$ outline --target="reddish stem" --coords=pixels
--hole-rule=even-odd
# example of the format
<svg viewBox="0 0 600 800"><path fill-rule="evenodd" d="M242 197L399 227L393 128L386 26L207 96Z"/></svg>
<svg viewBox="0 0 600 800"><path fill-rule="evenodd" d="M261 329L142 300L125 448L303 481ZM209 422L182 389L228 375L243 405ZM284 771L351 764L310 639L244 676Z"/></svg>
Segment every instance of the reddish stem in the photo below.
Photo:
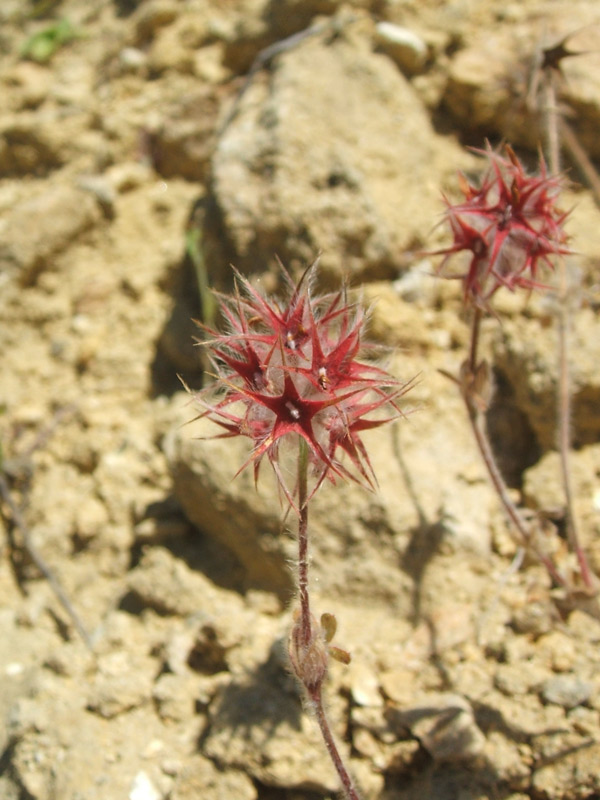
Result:
<svg viewBox="0 0 600 800"><path fill-rule="evenodd" d="M570 461L571 441L570 425L571 417L571 394L568 341L570 323L567 270L565 260L561 259L559 265L559 282L558 297L559 301L558 320L559 364L557 407L558 446L561 474L565 499L565 510L567 537L571 550L576 554L583 583L588 592L594 592L594 580L580 541L574 510ZM567 133L562 128L558 107L554 72L548 68L545 75L544 92L544 101L546 129L551 174L559 175L560 170L560 133Z"/></svg>
<svg viewBox="0 0 600 800"><path fill-rule="evenodd" d="M308 446L305 440L300 436L299 445L298 484L299 521L298 530L298 584L301 612L301 637L302 645L307 647L311 639L311 620L308 581L308 455Z"/></svg>
<svg viewBox="0 0 600 800"><path fill-rule="evenodd" d="M469 350L469 358L468 363L469 369L469 373L472 377L476 374L477 366L479 338L481 325L482 313L481 309L479 307L475 307L471 329L471 338Z"/></svg>
<svg viewBox="0 0 600 800"><path fill-rule="evenodd" d="M532 540L531 533L517 507L510 497L508 489L500 472L491 448L483 414L478 409L474 408L471 402L465 397L471 424L475 437L478 446L492 483L508 517L519 533L523 546L531 550L544 565L556 584L567 588L567 582L558 571L550 558L539 549Z"/></svg>
<svg viewBox="0 0 600 800"><path fill-rule="evenodd" d="M313 645L313 637L322 635L320 631L315 633L311 621L309 596L308 561L308 446L304 439L299 438L298 489L299 520L298 533L299 548L298 565L298 583L301 611L300 628L301 646L307 649ZM313 708L328 752L340 779L347 800L360 800L357 791L336 745L324 708L322 696L322 677L313 685L300 670L298 674Z"/></svg>
<svg viewBox="0 0 600 800"><path fill-rule="evenodd" d="M314 709L315 713L323 738L332 761L337 772L348 800L360 800L359 796L351 778L346 768L338 749L333 735L324 709L322 695L321 686L319 686L308 693Z"/></svg>
<svg viewBox="0 0 600 800"><path fill-rule="evenodd" d="M524 546L533 552L544 565L553 579L559 586L567 587L566 581L558 571L550 558L541 551L532 540L531 531L510 496L508 488L499 469L490 443L484 414L473 399L471 392L471 382L463 388L463 395L472 429L480 452L492 483L508 517L518 532ZM477 355L481 317L480 309L476 309L473 320L471 332L471 343L468 363L470 375L476 374L477 366Z"/></svg>

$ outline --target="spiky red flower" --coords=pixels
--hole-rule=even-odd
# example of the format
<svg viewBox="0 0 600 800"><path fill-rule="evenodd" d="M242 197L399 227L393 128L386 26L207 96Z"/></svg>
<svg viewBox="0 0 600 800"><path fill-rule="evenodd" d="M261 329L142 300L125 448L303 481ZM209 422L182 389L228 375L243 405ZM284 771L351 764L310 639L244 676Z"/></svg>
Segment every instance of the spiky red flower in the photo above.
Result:
<svg viewBox="0 0 600 800"><path fill-rule="evenodd" d="M465 198L463 203L453 204L446 199L446 217L454 238L452 246L436 252L445 256L438 270L447 277L458 278L463 282L465 300L485 308L495 292L503 286L513 291L518 287L532 288L545 288L537 280L540 263L553 269L552 257L570 252L566 245L567 237L562 227L568 215L555 207L561 184L560 177L548 176L542 159L539 176L529 176L510 147L506 146L507 158L503 158L489 149L481 152L490 160L490 166L479 187L472 185L461 175L461 190ZM445 271L452 256L463 250L471 254L467 272L449 275Z"/></svg>
<svg viewBox="0 0 600 800"><path fill-rule="evenodd" d="M325 478L348 477L372 488L375 477L360 433L396 418L400 413L395 401L410 387L400 383L376 365L359 360L365 317L361 306L347 301L345 291L316 297L310 289L315 270L314 264L295 285L284 269L283 274L288 286L288 300L281 304L265 297L237 272L234 296L218 295L222 314L228 325L226 334L206 329L210 338L205 343L209 350L217 382L194 396L203 410L200 416L207 416L223 429L220 437L247 436L252 442L253 447L250 457L240 470L253 463L257 479L261 461L267 456L289 502L294 503L295 486L287 486L280 464L281 448L285 445L292 450L302 440L306 443L313 474L312 494ZM349 465L339 459L346 454ZM388 414L378 413L387 408Z"/></svg>

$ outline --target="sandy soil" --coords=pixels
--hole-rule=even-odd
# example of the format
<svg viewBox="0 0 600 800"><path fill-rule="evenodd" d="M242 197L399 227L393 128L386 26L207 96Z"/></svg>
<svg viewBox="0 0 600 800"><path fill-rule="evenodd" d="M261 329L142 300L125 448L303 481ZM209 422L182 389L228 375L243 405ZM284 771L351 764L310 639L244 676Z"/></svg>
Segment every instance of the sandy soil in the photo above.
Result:
<svg viewBox="0 0 600 800"><path fill-rule="evenodd" d="M210 286L231 285L230 261L267 287L276 283L275 253L295 271L322 250L323 282L331 286L346 274L372 304L371 337L391 348L390 368L401 377L421 376L406 405L414 414L369 444L381 489L372 495L347 486L324 490L314 502L313 559L314 600L339 620L339 644L353 653L351 666L334 665L328 691L332 719L365 798L580 800L600 796L600 619L595 602L567 601L535 558L515 565L516 546L482 471L455 387L438 370L457 372L468 338L457 286L433 281L425 251L441 246L441 191L457 193L456 169L477 173L478 161L465 147L508 137L533 165L539 130L523 102L529 67L542 34L552 40L577 28L581 49L598 18L595 3L395 2L148 0L27 2L4 0L0 12L0 508L0 796L6 800L312 800L337 796L337 781L287 668L285 648L293 592L294 526L282 527L276 493L267 481L257 495L249 474L230 480L247 455L242 442L199 441L177 373L199 388L203 369L191 319L203 313L197 268L203 262ZM545 544L565 569L572 567L561 526L562 496L554 448L555 345L553 313L547 301L506 297L484 330L486 350L496 366L498 393L489 420L516 501L553 518L559 527ZM576 166L569 162L573 182L566 195L579 284L572 330L575 507L592 566L600 573L600 407L598 295L599 211ZM600 63L594 54L565 62L569 122L589 156L599 159ZM264 49L314 25L309 35L270 52Z"/></svg>

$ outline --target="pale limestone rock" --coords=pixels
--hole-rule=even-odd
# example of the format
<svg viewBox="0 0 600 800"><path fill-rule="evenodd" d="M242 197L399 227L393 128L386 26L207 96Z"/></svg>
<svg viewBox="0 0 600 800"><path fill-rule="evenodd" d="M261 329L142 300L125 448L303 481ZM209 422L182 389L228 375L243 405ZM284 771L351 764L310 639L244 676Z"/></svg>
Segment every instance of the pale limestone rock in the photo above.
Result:
<svg viewBox="0 0 600 800"><path fill-rule="evenodd" d="M0 246L0 269L16 272L21 283L32 283L41 271L52 267L52 259L72 245L73 240L91 228L99 221L100 213L97 205L90 195L68 185L58 184L27 201L18 204L10 213L5 221L4 232Z"/></svg>
<svg viewBox="0 0 600 800"><path fill-rule="evenodd" d="M554 449L557 435L556 412L558 347L556 327L553 316L545 320L545 324L540 325L540 319L521 317L496 326L494 334L494 364L506 377L513 388L517 405L527 417L543 450ZM600 339L600 321L590 308L581 308L572 316L572 329L569 336L569 353L573 415L571 423L574 445L578 446L597 443L600 433L600 379L597 367L597 343Z"/></svg>
<svg viewBox="0 0 600 800"><path fill-rule="evenodd" d="M250 680L233 682L219 692L209 709L208 730L203 742L203 753L230 768L243 768L246 773L267 785L275 787L308 788L322 792L335 792L338 787L338 779L324 748L320 735L313 721L303 712L301 700L295 692L291 692L279 672L273 674L273 666L269 661Z"/></svg>
<svg viewBox="0 0 600 800"><path fill-rule="evenodd" d="M401 729L408 728L428 752L436 762L448 762L453 763L471 760L480 754L484 748L485 738L475 721L470 704L461 696L448 693L425 693L414 699L409 708L401 710L393 710L394 726Z"/></svg>
<svg viewBox="0 0 600 800"><path fill-rule="evenodd" d="M213 762L201 755L196 755L187 760L186 766L177 775L169 800L197 800L201 798L208 800L219 800L230 797L239 800L257 800L258 796L254 785L250 779L243 771L233 770L224 771L217 768Z"/></svg>
<svg viewBox="0 0 600 800"><path fill-rule="evenodd" d="M341 36L328 44L322 37L311 37L277 58L277 70L257 73L218 142L212 162L209 208L204 230L207 263L214 280L221 284L231 280L223 268L231 261L244 272L261 272L277 253L291 267L308 264L322 250L323 278L338 280L343 273L355 280L393 276L404 269L403 252L424 238L439 207L440 168L451 159L454 169L467 162L463 152L434 132L412 87L387 57L371 52L349 26Z"/></svg>

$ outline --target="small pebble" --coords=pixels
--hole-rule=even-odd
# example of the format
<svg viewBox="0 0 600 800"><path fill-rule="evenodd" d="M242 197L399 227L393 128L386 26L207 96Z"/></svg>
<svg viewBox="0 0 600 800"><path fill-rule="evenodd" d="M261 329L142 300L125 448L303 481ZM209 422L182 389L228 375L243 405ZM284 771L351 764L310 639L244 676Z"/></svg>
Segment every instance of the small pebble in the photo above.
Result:
<svg viewBox="0 0 600 800"><path fill-rule="evenodd" d="M146 66L147 60L147 54L140 49L133 47L125 47L119 54L119 60L121 65L125 71L135 72L140 70Z"/></svg>
<svg viewBox="0 0 600 800"><path fill-rule="evenodd" d="M383 705L383 699L379 687L379 681L376 675L366 665L357 663L351 666L351 693L353 701L359 706L370 707L377 707Z"/></svg>
<svg viewBox="0 0 600 800"><path fill-rule="evenodd" d="M148 776L144 771L140 771L136 775L133 781L132 788L128 796L129 800L162 800L162 795L156 788Z"/></svg>
<svg viewBox="0 0 600 800"><path fill-rule="evenodd" d="M485 742L484 735L477 725L470 705L463 697L448 693L431 693L421 696L414 706L396 714L396 724L401 728L408 728L414 737L419 740L435 762L457 763L461 761L467 761L477 756L483 749Z"/></svg>
<svg viewBox="0 0 600 800"><path fill-rule="evenodd" d="M398 65L404 71L410 74L420 73L426 63L428 52L427 45L420 36L410 29L388 22L379 22L376 27L377 42L380 46Z"/></svg>
<svg viewBox="0 0 600 800"><path fill-rule="evenodd" d="M572 675L560 675L549 679L544 683L541 694L544 701L550 703L561 706L566 709L572 709L588 701L593 691L593 687L591 683Z"/></svg>

